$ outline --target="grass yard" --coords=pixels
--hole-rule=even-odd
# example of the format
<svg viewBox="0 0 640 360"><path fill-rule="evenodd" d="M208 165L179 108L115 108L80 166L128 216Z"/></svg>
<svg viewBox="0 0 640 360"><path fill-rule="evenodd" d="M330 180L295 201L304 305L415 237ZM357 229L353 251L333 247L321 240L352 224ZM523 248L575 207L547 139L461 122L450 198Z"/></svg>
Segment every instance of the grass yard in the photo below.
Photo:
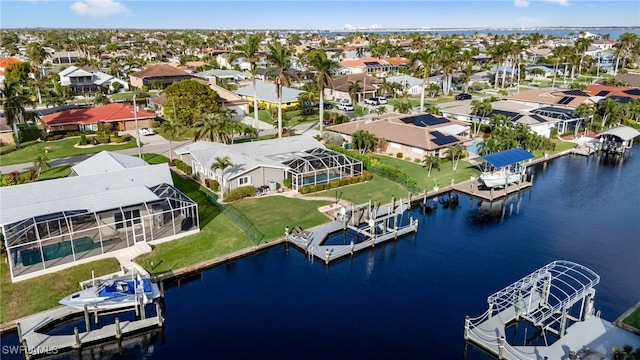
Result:
<svg viewBox="0 0 640 360"><path fill-rule="evenodd" d="M356 204L366 203L370 200L382 203L389 203L392 196L405 198L408 194L408 190L400 185L380 176L374 175L371 181L346 186L335 189L318 192L307 195L309 197L321 196L335 198L337 193L340 199L346 200Z"/></svg>
<svg viewBox="0 0 640 360"><path fill-rule="evenodd" d="M235 209L244 214L256 227L259 231L265 235L264 241L272 240L283 236L286 225L291 229L297 225L304 229L319 225L331 221L316 209L320 207L332 203L331 201L312 201L281 196L268 196L259 198L247 198L231 204Z"/></svg>
<svg viewBox="0 0 640 360"><path fill-rule="evenodd" d="M177 133L175 137L172 141L179 141L190 140L194 138L194 132L193 128L181 128ZM168 140L169 140L169 136L167 135L165 130L161 127L157 127L159 128L154 128L154 129L157 133L159 135Z"/></svg>
<svg viewBox="0 0 640 360"><path fill-rule="evenodd" d="M61 165L63 166L54 167L41 171L38 181L42 181L66 177L71 174L71 165ZM19 174L29 179L30 171L26 171Z"/></svg>
<svg viewBox="0 0 640 360"><path fill-rule="evenodd" d="M404 172L417 181L418 185L423 189L432 190L436 181L440 187L450 185L452 178L456 184L462 182L469 180L471 176L479 176L480 172L477 167L463 160L460 160L456 170L453 170L451 161L447 160L443 160L438 169L432 169L430 177L427 177L428 169L419 164L412 161L394 158L389 156L379 155L374 155L381 163L391 167L397 168Z"/></svg>
<svg viewBox="0 0 640 360"><path fill-rule="evenodd" d="M633 327L637 329L640 329L640 307L638 307L627 317L622 322Z"/></svg>
<svg viewBox="0 0 640 360"><path fill-rule="evenodd" d="M80 290L79 282L91 279L91 272L95 271L95 276L100 276L120 271L120 266L116 258L110 258L79 265L53 273L11 284L8 262L4 261L0 264L0 324L58 306L58 301L65 296Z"/></svg>
<svg viewBox="0 0 640 360"><path fill-rule="evenodd" d="M115 145L101 145L85 148L77 148L73 146L78 142L79 138L76 137L72 138L68 138L56 141L42 142L34 142L27 145L20 149L5 155L0 155L0 163L3 165L8 165L26 163L31 163L41 154L45 151L45 148L50 148L46 156L50 159L62 158L79 155L97 153L104 150L111 151L126 149L136 147L136 140L133 136L126 143Z"/></svg>

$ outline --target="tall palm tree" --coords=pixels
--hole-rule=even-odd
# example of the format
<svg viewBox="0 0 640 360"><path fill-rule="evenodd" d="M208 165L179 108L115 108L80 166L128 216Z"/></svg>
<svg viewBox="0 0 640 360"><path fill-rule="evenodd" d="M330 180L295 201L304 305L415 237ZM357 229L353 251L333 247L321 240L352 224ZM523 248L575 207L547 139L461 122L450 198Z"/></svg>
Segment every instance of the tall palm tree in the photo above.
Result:
<svg viewBox="0 0 640 360"><path fill-rule="evenodd" d="M41 72L41 76L45 77L43 62L48 56L47 52L46 52L39 42L31 42L27 44L26 53L30 60L33 65L40 68Z"/></svg>
<svg viewBox="0 0 640 360"><path fill-rule="evenodd" d="M420 103L420 112L424 112L424 103L425 89L429 87L430 83L429 77L433 66L436 60L436 51L431 49L426 49L426 48L411 54L410 61L410 65L414 70L414 75L421 72L423 81L422 85Z"/></svg>
<svg viewBox="0 0 640 360"><path fill-rule="evenodd" d="M228 189L228 185L224 176L224 171L228 168L234 166L229 159L227 155L223 157L215 157L214 161L211 165L211 170L215 171L220 169L221 175L221 202L224 202L224 191L225 185Z"/></svg>
<svg viewBox="0 0 640 360"><path fill-rule="evenodd" d="M253 97L254 119L254 125L256 129L259 129L259 114L256 84L257 68L256 64L260 59L263 54L260 52L260 44L262 40L262 34L253 34L248 36L243 44L236 47L235 50L234 56L241 57L250 64L250 71L252 78Z"/></svg>
<svg viewBox="0 0 640 360"><path fill-rule="evenodd" d="M354 104L355 106L357 94L360 92L361 88L361 80L357 80L355 81L349 81L348 84L348 91L352 104Z"/></svg>
<svg viewBox="0 0 640 360"><path fill-rule="evenodd" d="M579 77L582 73L582 65L584 61L584 57L591 44L593 43L593 39L588 37L582 37L580 38L579 38L575 41L574 46L576 50L580 55L580 60L578 68L578 75Z"/></svg>
<svg viewBox="0 0 640 360"><path fill-rule="evenodd" d="M440 157L433 155L425 155L422 160L423 167L424 166L428 168L428 172L427 177L430 177L431 171L434 168L439 170L440 162Z"/></svg>
<svg viewBox="0 0 640 360"><path fill-rule="evenodd" d="M2 95L2 104L5 118L7 119L7 124L12 126L13 128L16 144L16 148L22 148L19 137L18 124L24 122L25 106L32 103L27 91L23 86L19 79L11 79L5 82L4 87L1 91Z"/></svg>
<svg viewBox="0 0 640 360"><path fill-rule="evenodd" d="M474 120L474 133L477 137L479 130L482 120L493 111L490 99L486 98L481 101L476 99L471 101L471 112L476 116L480 116L477 127ZM475 121L475 116L474 118Z"/></svg>
<svg viewBox="0 0 640 360"><path fill-rule="evenodd" d="M289 69L291 66L291 57L287 48L278 41L272 41L268 46L269 52L266 56L267 61L274 65L274 68L269 69L267 73L275 76L276 93L278 98L278 137L282 138L282 88L286 86L290 86L291 81L296 77Z"/></svg>
<svg viewBox="0 0 640 360"><path fill-rule="evenodd" d="M410 94L406 91L404 91L402 95L399 97L398 101L394 104L393 109L397 112L403 114L409 114L411 111L413 107L411 103L411 101Z"/></svg>
<svg viewBox="0 0 640 360"><path fill-rule="evenodd" d="M171 119L163 122L161 126L162 130L164 131L168 138L169 142L169 148L170 162L172 162L172 142L175 138L181 128L181 125L175 117Z"/></svg>
<svg viewBox="0 0 640 360"><path fill-rule="evenodd" d="M457 144L452 146L451 146L446 149L448 158L451 158L452 162L453 170L457 169L458 162L460 158L462 158L466 155L466 151L465 147L461 144Z"/></svg>
<svg viewBox="0 0 640 360"><path fill-rule="evenodd" d="M336 62L328 58L324 50L315 50L308 54L307 59L311 67L317 72L316 81L319 88L319 118L320 134L322 135L323 131L324 109L324 91L326 88L333 89L334 87L330 71L338 67Z"/></svg>
<svg viewBox="0 0 640 360"><path fill-rule="evenodd" d="M378 140L375 135L372 134L365 130L356 130L352 135L352 143L354 149L358 149L360 154L363 155L374 148L377 141Z"/></svg>
<svg viewBox="0 0 640 360"><path fill-rule="evenodd" d="M569 55L572 49L567 46L556 46L552 51L552 55L555 61L554 74L552 82L552 88L554 88L558 69L560 62L564 61Z"/></svg>
<svg viewBox="0 0 640 360"><path fill-rule="evenodd" d="M214 142L218 142L226 144L229 144L231 139L230 136L232 133L231 123L232 121L229 117L229 115L223 112L216 112L218 113L207 114L195 123L193 127L195 131L194 134L196 140L201 139L205 139Z"/></svg>
<svg viewBox="0 0 640 360"><path fill-rule="evenodd" d="M574 111L574 113L582 118L585 122L585 128L587 128L586 121L589 120L589 127L591 127L593 119L593 115L595 114L595 108L592 104L588 103L581 103Z"/></svg>

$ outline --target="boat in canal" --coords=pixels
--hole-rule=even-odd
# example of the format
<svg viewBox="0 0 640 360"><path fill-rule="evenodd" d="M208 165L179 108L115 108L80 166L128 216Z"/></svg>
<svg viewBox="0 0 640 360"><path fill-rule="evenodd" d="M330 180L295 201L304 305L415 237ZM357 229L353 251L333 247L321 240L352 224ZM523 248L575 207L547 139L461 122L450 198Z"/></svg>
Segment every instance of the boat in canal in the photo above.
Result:
<svg viewBox="0 0 640 360"><path fill-rule="evenodd" d="M86 304L89 310L108 310L128 307L132 307L139 303L141 297L144 304L148 304L161 295L158 286L149 279L138 276L115 278L93 284L82 290L72 294L60 300L60 304L76 308L83 309Z"/></svg>
<svg viewBox="0 0 640 360"><path fill-rule="evenodd" d="M481 158L485 161L481 167L482 173L479 178L480 183L486 187L491 188L507 186L514 183L519 183L522 179L526 172L525 161L534 158L533 154L521 148L515 148L483 156Z"/></svg>

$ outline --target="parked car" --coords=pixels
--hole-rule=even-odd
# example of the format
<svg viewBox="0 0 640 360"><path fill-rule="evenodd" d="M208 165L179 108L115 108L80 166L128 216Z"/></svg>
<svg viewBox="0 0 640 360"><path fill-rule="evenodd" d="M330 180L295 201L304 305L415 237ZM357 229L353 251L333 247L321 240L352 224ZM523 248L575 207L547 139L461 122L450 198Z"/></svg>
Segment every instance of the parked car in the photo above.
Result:
<svg viewBox="0 0 640 360"><path fill-rule="evenodd" d="M333 104L332 104L328 102L324 102L323 104L323 108L326 109L331 109L333 108Z"/></svg>
<svg viewBox="0 0 640 360"><path fill-rule="evenodd" d="M457 95L456 95L455 99L458 100L467 100L472 99L472 95L467 93L461 93Z"/></svg>
<svg viewBox="0 0 640 360"><path fill-rule="evenodd" d="M376 106L377 105L383 104L387 104L387 99L384 97L371 97L373 98L366 99L363 101L367 104Z"/></svg>
<svg viewBox="0 0 640 360"><path fill-rule="evenodd" d="M323 119L323 123L325 126L332 125L334 120L333 118L329 118L324 120Z"/></svg>
<svg viewBox="0 0 640 360"><path fill-rule="evenodd" d="M353 111L354 109L353 104L349 103L341 103L337 105L337 109L345 111Z"/></svg>
<svg viewBox="0 0 640 360"><path fill-rule="evenodd" d="M139 131L140 135L147 136L151 135L155 135L156 133L153 129L149 128L140 128Z"/></svg>

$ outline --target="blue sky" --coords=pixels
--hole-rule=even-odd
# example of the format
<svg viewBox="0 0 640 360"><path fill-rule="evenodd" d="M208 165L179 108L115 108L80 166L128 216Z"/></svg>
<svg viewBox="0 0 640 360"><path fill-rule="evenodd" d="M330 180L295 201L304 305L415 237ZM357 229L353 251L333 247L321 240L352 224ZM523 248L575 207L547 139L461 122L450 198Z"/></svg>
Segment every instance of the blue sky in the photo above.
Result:
<svg viewBox="0 0 640 360"><path fill-rule="evenodd" d="M241 29L316 29L341 30L347 25L356 28L379 27L386 28L503 27L582 26L640 26L640 0L618 0L510 0L488 1L471 0L465 1L391 1L375 0L341 1L336 0L314 1L309 0L273 1L215 0L211 1L123 0L0 0L0 28L32 27L83 28Z"/></svg>

